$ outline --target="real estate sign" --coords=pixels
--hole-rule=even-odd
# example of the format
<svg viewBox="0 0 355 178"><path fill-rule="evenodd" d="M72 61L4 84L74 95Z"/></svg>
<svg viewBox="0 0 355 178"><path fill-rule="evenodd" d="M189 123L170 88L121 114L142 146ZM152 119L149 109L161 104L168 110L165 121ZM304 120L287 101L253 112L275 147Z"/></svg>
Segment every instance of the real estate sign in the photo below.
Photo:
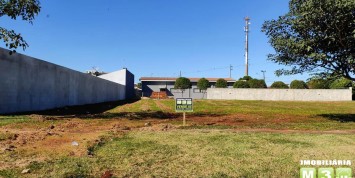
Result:
<svg viewBox="0 0 355 178"><path fill-rule="evenodd" d="M176 98L175 106L176 112L193 112L193 105L192 98Z"/></svg>

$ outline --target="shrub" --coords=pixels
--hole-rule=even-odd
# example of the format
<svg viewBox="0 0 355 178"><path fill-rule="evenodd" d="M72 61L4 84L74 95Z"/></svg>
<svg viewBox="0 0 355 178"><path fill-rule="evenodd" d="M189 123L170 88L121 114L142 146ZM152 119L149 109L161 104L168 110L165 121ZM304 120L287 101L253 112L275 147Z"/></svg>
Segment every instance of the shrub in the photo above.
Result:
<svg viewBox="0 0 355 178"><path fill-rule="evenodd" d="M243 80L248 81L254 78L250 77L251 76L245 76L241 78L238 80Z"/></svg>
<svg viewBox="0 0 355 178"><path fill-rule="evenodd" d="M329 89L330 82L329 80L321 79L312 79L308 81L307 84L310 89Z"/></svg>
<svg viewBox="0 0 355 178"><path fill-rule="evenodd" d="M217 80L216 84L216 88L227 88L227 81L221 78Z"/></svg>
<svg viewBox="0 0 355 178"><path fill-rule="evenodd" d="M176 79L174 87L176 89L186 89L190 88L191 84L190 80L188 78L182 77L180 77Z"/></svg>
<svg viewBox="0 0 355 178"><path fill-rule="evenodd" d="M248 81L248 83L251 89L252 88L267 88L266 84L264 80L252 79Z"/></svg>
<svg viewBox="0 0 355 178"><path fill-rule="evenodd" d="M308 87L306 83L304 81L300 80L293 80L290 85L290 88L293 89L307 89Z"/></svg>
<svg viewBox="0 0 355 178"><path fill-rule="evenodd" d="M352 81L348 79L343 78L339 78L341 79L338 79L331 83L330 86L331 89L340 89L352 87L353 85Z"/></svg>
<svg viewBox="0 0 355 178"><path fill-rule="evenodd" d="M197 88L201 90L206 90L210 85L209 81L205 78L202 78L198 80L197 84Z"/></svg>
<svg viewBox="0 0 355 178"><path fill-rule="evenodd" d="M284 82L280 81L278 81L274 82L271 86L271 88L288 89L289 88L288 85L287 86Z"/></svg>
<svg viewBox="0 0 355 178"><path fill-rule="evenodd" d="M235 88L250 88L249 83L246 81L236 81L233 86Z"/></svg>

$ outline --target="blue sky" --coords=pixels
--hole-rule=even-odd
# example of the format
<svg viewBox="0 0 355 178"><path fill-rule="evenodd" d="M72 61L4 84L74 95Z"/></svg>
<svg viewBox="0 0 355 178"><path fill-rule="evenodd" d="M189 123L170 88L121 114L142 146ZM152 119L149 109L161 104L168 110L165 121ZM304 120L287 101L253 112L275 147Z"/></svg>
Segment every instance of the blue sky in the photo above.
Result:
<svg viewBox="0 0 355 178"><path fill-rule="evenodd" d="M183 76L190 77L229 77L229 64L233 65L232 77L237 79L244 76L244 45L245 35L243 30L245 16L251 16L249 54L250 58L249 75L255 78L262 78L262 70L266 70L266 80L268 85L279 80L289 83L295 79L307 79L308 75L302 75L279 77L274 76L274 70L284 67L267 60L267 54L274 52L265 34L261 32L261 26L265 20L274 19L288 11L288 1L242 0L88 0L65 1L61 0L52 0L50 1L41 1L42 10L32 25L20 20L14 21L3 17L0 22L0 26L14 29L22 34L30 46L26 51L18 50L18 52L83 72L94 67L106 72L114 71L126 67L134 74L137 82L140 77L177 77L181 71Z"/></svg>

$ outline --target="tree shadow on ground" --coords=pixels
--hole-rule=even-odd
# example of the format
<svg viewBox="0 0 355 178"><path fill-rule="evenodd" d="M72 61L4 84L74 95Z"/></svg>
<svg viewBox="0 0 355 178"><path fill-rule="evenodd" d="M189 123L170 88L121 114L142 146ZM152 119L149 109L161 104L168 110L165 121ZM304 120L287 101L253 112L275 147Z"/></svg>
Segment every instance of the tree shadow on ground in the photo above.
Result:
<svg viewBox="0 0 355 178"><path fill-rule="evenodd" d="M68 117L68 118L72 117L76 117L86 115L93 115L103 113L116 107L127 104L133 103L139 101L139 100L135 99L137 100L130 100L120 101L108 102L93 104L84 105L76 106L69 106L58 108L48 110L40 111L29 112L15 113L17 115L28 115L33 114L49 116L53 116Z"/></svg>
<svg viewBox="0 0 355 178"><path fill-rule="evenodd" d="M321 115L317 115L331 120L342 122L355 122L355 114L319 114Z"/></svg>
<svg viewBox="0 0 355 178"><path fill-rule="evenodd" d="M126 118L132 120L156 119L174 119L183 117L181 113L175 113L159 111L144 111L140 112L129 112L109 113L105 113L90 115L84 115L80 116L80 118L85 119L115 119ZM216 117L223 116L223 114L219 114L199 113L188 113L186 117Z"/></svg>

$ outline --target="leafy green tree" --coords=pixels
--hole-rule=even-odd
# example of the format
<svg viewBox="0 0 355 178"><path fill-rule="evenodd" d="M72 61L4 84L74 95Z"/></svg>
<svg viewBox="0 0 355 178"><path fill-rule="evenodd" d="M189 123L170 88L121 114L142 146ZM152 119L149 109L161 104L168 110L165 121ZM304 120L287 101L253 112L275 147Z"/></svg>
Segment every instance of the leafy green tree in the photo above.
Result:
<svg viewBox="0 0 355 178"><path fill-rule="evenodd" d="M267 86L264 80L252 79L248 81L248 83L251 89L252 88L267 88Z"/></svg>
<svg viewBox="0 0 355 178"><path fill-rule="evenodd" d="M304 81L300 80L293 80L290 85L290 88L293 89L308 89L308 87L306 83Z"/></svg>
<svg viewBox="0 0 355 178"><path fill-rule="evenodd" d="M181 90L187 89L191 87L191 83L189 79L184 77L180 77L176 79L174 87L176 89L183 89Z"/></svg>
<svg viewBox="0 0 355 178"><path fill-rule="evenodd" d="M240 81L236 81L233 86L233 88L250 88L249 83L246 81L238 80Z"/></svg>
<svg viewBox="0 0 355 178"><path fill-rule="evenodd" d="M354 20L355 4L355 0L290 0L289 5L289 12L275 20L265 21L261 30L268 36L270 44L274 47L276 53L268 55L268 59L282 65L290 66L290 69L281 69L276 71L276 75L288 75L306 72L314 72L330 74L334 76L341 76L351 80L355 81L355 24Z"/></svg>
<svg viewBox="0 0 355 178"><path fill-rule="evenodd" d="M40 5L39 0L0 0L0 17L5 16L7 16L15 21L18 17L25 21L27 21L31 24L32 24L35 17L39 13L41 8ZM0 27L0 39L2 39L6 46L7 47L11 50L13 50L9 53L16 52L15 50L19 47L22 47L24 51L28 46L29 46L25 40L23 38L20 33L16 33L14 30L10 30L2 27Z"/></svg>
<svg viewBox="0 0 355 178"><path fill-rule="evenodd" d="M210 84L209 80L206 79L206 78L202 78L198 80L197 84L197 88L201 90L203 93L202 99L204 98L207 88L211 87L210 86Z"/></svg>
<svg viewBox="0 0 355 178"><path fill-rule="evenodd" d="M180 89L182 92L182 97L185 89L189 89L191 87L191 83L189 79L184 77L180 77L176 79L174 86L175 89Z"/></svg>
<svg viewBox="0 0 355 178"><path fill-rule="evenodd" d="M288 85L287 86L284 82L280 81L277 81L273 83L270 87L270 88L283 89L288 89L289 88Z"/></svg>
<svg viewBox="0 0 355 178"><path fill-rule="evenodd" d="M346 88L353 87L353 82L351 80L343 78L339 78L341 79L338 79L331 83L330 86L331 89L342 89Z"/></svg>
<svg viewBox="0 0 355 178"><path fill-rule="evenodd" d="M227 88L228 85L226 80L222 78L221 78L217 80L216 84L216 88Z"/></svg>
<svg viewBox="0 0 355 178"><path fill-rule="evenodd" d="M243 80L248 81L252 79L253 78L249 76L245 76L241 78L238 80Z"/></svg>
<svg viewBox="0 0 355 178"><path fill-rule="evenodd" d="M307 83L307 86L311 89L329 89L330 81L325 79L317 78L312 78L314 79L310 79Z"/></svg>
<svg viewBox="0 0 355 178"><path fill-rule="evenodd" d="M207 90L208 87L210 87L209 79L208 81L206 78L202 78L198 80L197 84L197 88L201 90Z"/></svg>

